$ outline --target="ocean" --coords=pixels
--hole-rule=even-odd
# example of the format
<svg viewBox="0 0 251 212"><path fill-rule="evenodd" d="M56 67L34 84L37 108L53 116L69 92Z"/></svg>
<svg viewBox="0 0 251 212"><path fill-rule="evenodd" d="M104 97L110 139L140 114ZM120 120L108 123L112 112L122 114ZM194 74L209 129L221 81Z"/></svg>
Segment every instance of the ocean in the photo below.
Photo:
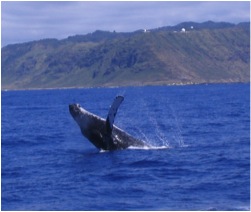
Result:
<svg viewBox="0 0 251 212"><path fill-rule="evenodd" d="M1 130L1 210L140 210L250 210L250 84L205 84L203 85L175 86L161 86L102 88L12 91L2 91ZM123 95L125 99L118 111L114 124L135 137L143 140L152 146L151 148L130 148L125 150L111 151L99 151L82 135L78 126L69 113L68 104L73 103L78 103L87 110L106 119L109 107L116 95Z"/></svg>

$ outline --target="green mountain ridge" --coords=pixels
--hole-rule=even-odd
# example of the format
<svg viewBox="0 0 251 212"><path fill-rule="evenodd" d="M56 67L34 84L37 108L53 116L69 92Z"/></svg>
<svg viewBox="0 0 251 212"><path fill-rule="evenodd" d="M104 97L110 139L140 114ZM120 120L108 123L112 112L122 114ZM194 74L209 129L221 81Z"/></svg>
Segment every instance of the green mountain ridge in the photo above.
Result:
<svg viewBox="0 0 251 212"><path fill-rule="evenodd" d="M48 88L79 87L122 86L157 85L199 83L240 82L250 82L250 32L249 23L234 24L222 22L217 23L209 21L202 23L187 22L171 27L165 27L149 30L140 30L129 33L122 33L99 31L85 35L80 35L72 36L62 40L52 39L47 39L19 44L9 45L2 48L2 89L25 89ZM180 31L184 27L186 31Z"/></svg>

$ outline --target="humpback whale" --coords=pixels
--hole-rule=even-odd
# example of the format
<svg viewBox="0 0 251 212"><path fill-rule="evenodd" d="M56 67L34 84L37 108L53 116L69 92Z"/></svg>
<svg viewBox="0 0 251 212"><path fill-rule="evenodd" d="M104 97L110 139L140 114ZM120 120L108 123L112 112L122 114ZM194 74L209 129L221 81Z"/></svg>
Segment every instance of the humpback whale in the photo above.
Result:
<svg viewBox="0 0 251 212"><path fill-rule="evenodd" d="M94 146L101 150L120 150L125 149L131 146L136 147L147 147L149 146L140 140L135 138L121 129L114 125L114 120L117 113L118 108L124 99L124 96L117 96L110 107L106 120L94 114L89 112L83 108L78 104L70 104L69 109L70 113L79 126L82 133Z"/></svg>

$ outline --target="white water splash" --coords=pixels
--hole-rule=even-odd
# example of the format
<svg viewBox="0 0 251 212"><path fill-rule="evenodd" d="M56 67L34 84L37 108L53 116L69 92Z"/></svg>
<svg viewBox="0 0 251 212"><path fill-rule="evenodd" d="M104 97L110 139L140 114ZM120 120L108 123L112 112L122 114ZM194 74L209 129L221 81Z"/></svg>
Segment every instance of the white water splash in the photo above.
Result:
<svg viewBox="0 0 251 212"><path fill-rule="evenodd" d="M164 149L168 149L172 147L166 146L145 146L141 147L131 146L129 147L128 148L128 149L143 150L155 150Z"/></svg>

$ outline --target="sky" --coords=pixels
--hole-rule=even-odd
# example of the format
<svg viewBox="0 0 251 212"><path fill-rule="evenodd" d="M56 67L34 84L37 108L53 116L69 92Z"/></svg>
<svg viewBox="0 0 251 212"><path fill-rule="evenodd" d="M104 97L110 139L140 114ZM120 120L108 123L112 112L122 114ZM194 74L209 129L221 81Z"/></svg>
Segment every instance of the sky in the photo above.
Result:
<svg viewBox="0 0 251 212"><path fill-rule="evenodd" d="M20 43L48 38L52 38L63 39L76 34L85 34L100 30L122 32L131 32L140 29L151 29L166 26L172 26L187 21L202 22L210 20L215 21L222 21L235 23L250 21L250 5L249 1L192 1L97 1L6 1L1 1L1 47L5 46L9 44Z"/></svg>

